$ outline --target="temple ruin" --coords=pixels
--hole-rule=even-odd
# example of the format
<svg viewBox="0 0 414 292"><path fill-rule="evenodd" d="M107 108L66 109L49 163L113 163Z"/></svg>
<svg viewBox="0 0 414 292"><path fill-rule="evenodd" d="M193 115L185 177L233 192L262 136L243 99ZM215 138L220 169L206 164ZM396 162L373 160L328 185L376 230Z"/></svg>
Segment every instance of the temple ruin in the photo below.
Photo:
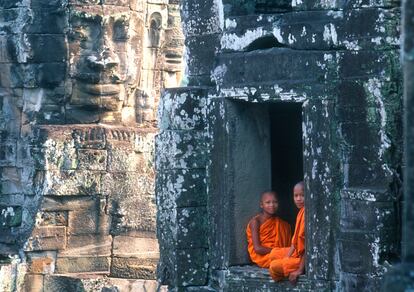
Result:
<svg viewBox="0 0 414 292"><path fill-rule="evenodd" d="M182 78L184 45L178 3L173 1L96 0L14 0L0 2L0 48L1 138L0 252L2 267L0 274L0 291L87 291L105 289L156 289L155 275L159 254L156 236L156 213L154 187L154 138L156 134L156 110L161 88L178 86Z"/></svg>
<svg viewBox="0 0 414 292"><path fill-rule="evenodd" d="M0 243L0 291L169 291L173 292L256 291L405 291L414 289L414 243L410 241L414 229L413 164L413 71L414 10L412 1L380 0L291 0L0 0ZM267 189L278 190L282 207L280 216L293 226L296 214L291 199L291 187L302 178L305 183L306 203L306 272L294 287L288 282L274 283L267 270L253 266L247 254L245 230L249 218L257 212L258 194Z"/></svg>
<svg viewBox="0 0 414 292"><path fill-rule="evenodd" d="M182 16L188 60L189 87L166 90L160 101L159 118L160 133L156 139L156 178L160 259L158 278L173 291L381 291L405 291L414 287L411 252L409 236L412 232L411 181L406 180L405 199L403 195L403 171L411 178L410 161L403 162L403 136L410 147L411 122L407 121L407 137L403 135L403 87L410 102L412 93L412 4L407 3L406 38L407 84L403 83L400 59L401 10L399 1L284 1L234 0L213 1L193 0L183 2ZM280 216L292 224L296 212L290 207L291 187L303 178L305 182L306 205L306 271L295 288L288 282L274 283L266 269L260 269L251 264L247 253L245 229L249 219L258 211L258 196L263 190L276 189L281 197L283 212Z"/></svg>

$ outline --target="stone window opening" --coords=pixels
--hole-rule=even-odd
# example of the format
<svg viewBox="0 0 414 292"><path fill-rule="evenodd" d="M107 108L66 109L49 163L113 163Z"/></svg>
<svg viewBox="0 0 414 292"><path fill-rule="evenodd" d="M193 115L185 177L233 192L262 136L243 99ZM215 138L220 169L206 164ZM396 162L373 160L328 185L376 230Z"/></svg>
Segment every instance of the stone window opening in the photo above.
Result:
<svg viewBox="0 0 414 292"><path fill-rule="evenodd" d="M280 43L273 34L271 35L267 35L259 38L255 40L246 47L245 51L249 52L257 50L261 50L273 48L282 47L286 47L286 45Z"/></svg>
<svg viewBox="0 0 414 292"><path fill-rule="evenodd" d="M292 190L294 185L303 179L302 114L302 103L296 102L280 102L255 104L240 102L234 102L236 111L240 116L236 123L234 131L235 141L239 146L231 147L238 154L234 157L245 157L244 161L234 161L235 177L234 195L232 204L233 208L233 219L230 225L234 226L231 236L230 256L229 260L230 274L250 278L253 272L258 282L270 278L267 269L261 269L252 263L248 255L245 229L250 219L260 211L258 200L261 192L268 189L274 190L278 193L280 202L278 215L290 224L293 236L296 217L298 211L292 199Z"/></svg>
<svg viewBox="0 0 414 292"><path fill-rule="evenodd" d="M160 46L160 39L162 24L162 17L160 13L156 12L151 15L150 22L149 35L150 47L153 48L159 48Z"/></svg>

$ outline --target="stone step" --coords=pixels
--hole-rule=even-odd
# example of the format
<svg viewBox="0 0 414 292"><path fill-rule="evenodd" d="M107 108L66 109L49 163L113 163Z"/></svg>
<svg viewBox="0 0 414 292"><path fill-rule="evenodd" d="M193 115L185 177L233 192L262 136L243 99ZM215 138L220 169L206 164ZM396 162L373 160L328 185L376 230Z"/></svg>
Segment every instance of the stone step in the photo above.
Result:
<svg viewBox="0 0 414 292"><path fill-rule="evenodd" d="M31 274L27 274L25 278L23 290L21 291L30 292L59 292L63 291L78 292L99 292L103 291L108 292L114 291L119 292L137 292L141 291L152 292L167 292L167 286L159 286L155 280L129 279L116 278L108 277L101 273L78 273L76 274L57 274L51 275Z"/></svg>

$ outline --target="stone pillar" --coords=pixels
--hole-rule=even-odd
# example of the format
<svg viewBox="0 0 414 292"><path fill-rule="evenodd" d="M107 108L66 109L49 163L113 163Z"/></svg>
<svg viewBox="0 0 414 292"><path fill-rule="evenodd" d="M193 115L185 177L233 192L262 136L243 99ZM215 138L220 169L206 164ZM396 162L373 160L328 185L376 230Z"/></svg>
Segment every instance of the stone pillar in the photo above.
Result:
<svg viewBox="0 0 414 292"><path fill-rule="evenodd" d="M206 112L207 92L199 88L181 88L166 91L162 97L160 103L159 120L160 133L156 139L156 165L157 175L156 179L157 219L157 233L160 246L160 262L158 266L158 277L162 284L168 284L171 289L183 290L188 286L202 286L207 284L208 261L207 256L208 249L207 234L208 225L207 218L206 171L206 134L204 130L206 125Z"/></svg>
<svg viewBox="0 0 414 292"><path fill-rule="evenodd" d="M402 263L391 270L387 275L383 284L382 291L412 291L414 288L414 242L412 239L414 236L414 1L406 0L403 3L403 17L402 28L403 32L402 37L403 42L402 51L402 60L404 76L404 107L405 111L404 122L404 157L405 161L404 184L404 204L402 224Z"/></svg>

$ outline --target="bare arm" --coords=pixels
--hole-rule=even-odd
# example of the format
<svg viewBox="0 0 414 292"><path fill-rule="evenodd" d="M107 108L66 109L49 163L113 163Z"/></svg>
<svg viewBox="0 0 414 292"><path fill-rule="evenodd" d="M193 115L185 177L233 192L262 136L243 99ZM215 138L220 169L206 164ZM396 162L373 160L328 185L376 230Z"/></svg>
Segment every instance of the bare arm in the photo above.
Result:
<svg viewBox="0 0 414 292"><path fill-rule="evenodd" d="M294 245L292 244L288 252L285 257L286 258L287 258L291 257L295 249Z"/></svg>
<svg viewBox="0 0 414 292"><path fill-rule="evenodd" d="M305 264L305 255L302 255L301 258L300 265L299 263L299 268L295 271L289 274L289 280L292 284L296 284L297 280L300 275L304 274Z"/></svg>
<svg viewBox="0 0 414 292"><path fill-rule="evenodd" d="M251 221L250 226L251 232L253 245L255 252L258 254L264 255L270 253L272 249L267 247L262 246L260 240L260 235L259 233L260 229L260 225L258 220L256 219L258 218L255 218Z"/></svg>

